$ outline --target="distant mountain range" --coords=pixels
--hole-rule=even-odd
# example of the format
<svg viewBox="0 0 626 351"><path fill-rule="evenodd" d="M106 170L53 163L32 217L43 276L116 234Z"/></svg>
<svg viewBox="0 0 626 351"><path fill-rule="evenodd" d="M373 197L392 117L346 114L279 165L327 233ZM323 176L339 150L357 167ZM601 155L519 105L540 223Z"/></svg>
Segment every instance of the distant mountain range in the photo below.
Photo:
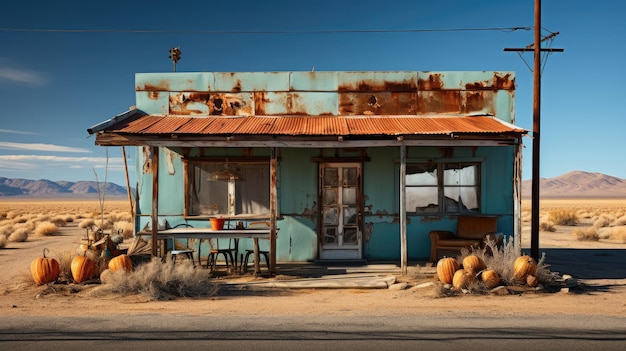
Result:
<svg viewBox="0 0 626 351"><path fill-rule="evenodd" d="M39 180L15 179L0 177L0 197L5 196L26 196L39 197L68 196L80 196L94 194L98 194L98 182L94 181L79 181L75 182L59 181L52 181L44 179ZM127 194L126 188L109 182L105 184L100 184L106 195L123 195Z"/></svg>
<svg viewBox="0 0 626 351"><path fill-rule="evenodd" d="M577 171L573 171L554 178L540 178L540 198L626 198L626 180L600 173ZM98 183L94 181L82 181L72 182L62 181L15 179L0 177L0 196L24 196L41 197L64 196L80 196L98 193ZM126 188L113 183L106 183L106 195L127 195ZM531 198L531 180L523 180L522 185L522 198Z"/></svg>
<svg viewBox="0 0 626 351"><path fill-rule="evenodd" d="M539 184L540 189L539 193L541 198L626 198L626 180L600 173L579 171L573 171L554 178L541 178ZM522 183L522 197L530 199L532 195L532 180L524 180Z"/></svg>

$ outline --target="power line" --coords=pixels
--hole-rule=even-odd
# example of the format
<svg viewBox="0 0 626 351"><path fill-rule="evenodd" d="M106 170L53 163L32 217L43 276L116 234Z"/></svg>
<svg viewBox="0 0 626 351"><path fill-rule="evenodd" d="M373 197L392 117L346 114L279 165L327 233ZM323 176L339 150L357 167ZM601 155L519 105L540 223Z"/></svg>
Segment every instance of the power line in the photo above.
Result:
<svg viewBox="0 0 626 351"><path fill-rule="evenodd" d="M47 28L18 28L0 27L0 31L7 32L34 32L57 33L110 33L171 34L217 34L240 35L248 35L252 34L261 35L286 34L330 34L353 33L409 33L432 32L459 32L482 31L494 31L511 32L521 30L532 30L531 26L524 26L522 27L497 27L475 28L454 28L432 29L387 29L339 30L284 30L266 31L268 30L254 31L206 30L160 30L138 29L69 29Z"/></svg>

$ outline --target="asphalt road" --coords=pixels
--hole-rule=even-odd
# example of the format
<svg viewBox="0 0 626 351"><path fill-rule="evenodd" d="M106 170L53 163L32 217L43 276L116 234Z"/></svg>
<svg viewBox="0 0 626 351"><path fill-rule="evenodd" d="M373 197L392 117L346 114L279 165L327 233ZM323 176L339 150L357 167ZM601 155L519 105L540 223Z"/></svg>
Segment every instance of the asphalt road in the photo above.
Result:
<svg viewBox="0 0 626 351"><path fill-rule="evenodd" d="M201 316L148 314L109 318L105 316L81 316L77 310L77 317L50 317L44 318L2 317L0 325L0 350L38 351L43 350L134 350L220 350L229 351L240 350L271 351L290 350L462 350L561 350L626 350L626 317L586 316L579 318L561 315L535 317L501 317L452 314L371 317L337 316L295 316L291 317L243 316Z"/></svg>

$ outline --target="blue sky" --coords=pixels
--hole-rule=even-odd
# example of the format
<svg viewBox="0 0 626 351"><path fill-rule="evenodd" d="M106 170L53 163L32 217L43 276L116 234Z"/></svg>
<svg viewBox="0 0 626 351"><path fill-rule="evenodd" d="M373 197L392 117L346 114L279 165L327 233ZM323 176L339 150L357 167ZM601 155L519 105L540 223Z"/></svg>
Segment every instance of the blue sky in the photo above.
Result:
<svg viewBox="0 0 626 351"><path fill-rule="evenodd" d="M168 57L169 49L176 46L183 52L177 71L310 71L314 66L316 71L493 71L515 71L517 76L516 105L516 124L532 131L532 73L517 53L502 51L507 47L524 47L533 42L533 30L422 31L402 32L397 30L426 30L534 27L534 0L372 1L368 0L219 1L40 1L3 2L0 17L0 177L76 181L100 179L125 185L121 148L96 146L85 130L134 106L134 74L138 72L172 72L172 63ZM574 170L595 171L626 179L626 163L620 157L626 120L621 114L626 67L623 63L626 5L616 1L544 0L542 8L542 35L559 32L551 47L566 49L548 57L542 77L541 122L541 176L551 178ZM531 179L532 140L525 137L523 179ZM133 165L134 149L127 149L129 164ZM532 68L532 52L522 56ZM60 32L50 30L87 30Z"/></svg>

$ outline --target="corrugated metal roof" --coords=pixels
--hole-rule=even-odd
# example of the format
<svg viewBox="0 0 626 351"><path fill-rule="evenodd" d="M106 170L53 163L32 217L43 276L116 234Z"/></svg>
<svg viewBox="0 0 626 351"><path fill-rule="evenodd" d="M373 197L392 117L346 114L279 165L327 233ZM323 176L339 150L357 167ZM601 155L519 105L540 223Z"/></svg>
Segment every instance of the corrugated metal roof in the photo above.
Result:
<svg viewBox="0 0 626 351"><path fill-rule="evenodd" d="M119 122L102 129L105 133L168 135L276 135L295 136L299 135L340 136L422 135L439 135L465 133L488 134L500 134L504 133L525 134L526 130L504 122L492 116L459 116L441 117L405 116L249 116L239 117L211 116L193 117L168 115L164 116L146 115Z"/></svg>

